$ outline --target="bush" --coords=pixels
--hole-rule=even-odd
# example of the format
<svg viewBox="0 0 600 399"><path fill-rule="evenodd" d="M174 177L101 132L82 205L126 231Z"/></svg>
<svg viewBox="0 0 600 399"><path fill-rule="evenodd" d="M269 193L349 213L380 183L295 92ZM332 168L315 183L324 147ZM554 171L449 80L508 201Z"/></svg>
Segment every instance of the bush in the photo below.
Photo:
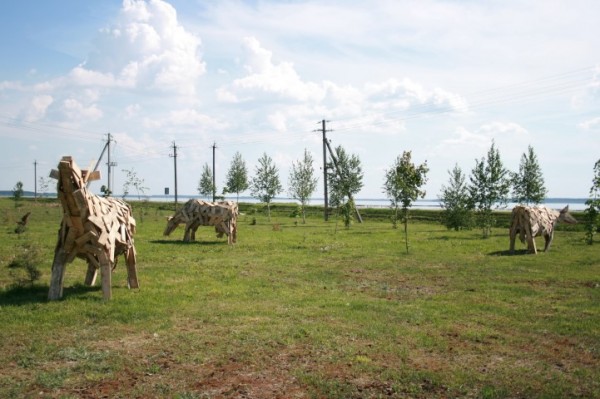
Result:
<svg viewBox="0 0 600 399"><path fill-rule="evenodd" d="M26 243L16 248L16 253L12 261L7 265L10 270L10 274L14 281L15 285L21 287L27 285L32 285L41 278L42 274L38 267L41 257L41 252L38 247L31 243Z"/></svg>

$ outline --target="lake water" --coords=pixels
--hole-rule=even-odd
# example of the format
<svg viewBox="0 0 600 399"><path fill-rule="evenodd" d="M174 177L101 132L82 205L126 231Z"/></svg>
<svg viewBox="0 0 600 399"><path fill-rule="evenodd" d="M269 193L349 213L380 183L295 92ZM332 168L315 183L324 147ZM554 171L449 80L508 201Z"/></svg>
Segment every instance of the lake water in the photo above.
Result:
<svg viewBox="0 0 600 399"><path fill-rule="evenodd" d="M554 209L561 209L568 205L570 210L579 211L586 209L585 203L586 199L578 198L549 198L542 204ZM385 208L390 206L390 201L386 199L355 198L355 203L360 208ZM440 202L438 199L423 199L414 202L412 208L421 209L441 209ZM165 202L174 201L174 196L157 195L147 197L151 201L163 201ZM298 202L293 199L285 197L277 197L271 202L276 203L291 203ZM248 203L260 203L257 199L247 196L240 196L239 202ZM198 196L184 195L178 195L178 202L183 203L192 198L199 198ZM323 198L314 198L309 201L309 205L323 205ZM512 209L517 203L509 203L504 209L508 210ZM129 196L125 199L137 200L137 196ZM235 201L236 197L227 196L226 199Z"/></svg>

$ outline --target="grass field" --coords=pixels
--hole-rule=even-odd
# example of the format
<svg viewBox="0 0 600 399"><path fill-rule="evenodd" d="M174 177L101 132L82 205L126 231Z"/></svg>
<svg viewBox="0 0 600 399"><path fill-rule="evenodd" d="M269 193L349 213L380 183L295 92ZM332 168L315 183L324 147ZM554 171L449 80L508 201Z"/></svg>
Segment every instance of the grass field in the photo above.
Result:
<svg viewBox="0 0 600 399"><path fill-rule="evenodd" d="M586 246L581 230L558 230L550 252L527 256L519 242L517 255L508 256L508 230L504 227L494 229L492 237L484 240L478 230L451 232L438 223L419 221L409 224L410 254L405 252L402 230L394 230L385 218L367 217L347 230L334 218L325 223L315 209L304 226L284 210L276 211L270 223L260 209L247 207L238 224L238 244L229 246L208 227L198 230L199 242L183 244L181 227L170 237L161 236L169 211L151 203L142 217L140 203L133 203L138 226L136 238L140 290L128 290L123 258L113 274L113 300L104 303L100 287L84 287L86 264L78 259L67 267L64 298L53 303L46 300L52 260L61 213L58 203L26 201L17 209L10 199L0 199L0 397L73 398L138 398L157 397L180 398L584 398L600 397L600 246ZM39 251L39 268L44 273L37 283L16 288L9 264L29 242ZM28 230L20 235L14 233L16 219L32 210Z"/></svg>

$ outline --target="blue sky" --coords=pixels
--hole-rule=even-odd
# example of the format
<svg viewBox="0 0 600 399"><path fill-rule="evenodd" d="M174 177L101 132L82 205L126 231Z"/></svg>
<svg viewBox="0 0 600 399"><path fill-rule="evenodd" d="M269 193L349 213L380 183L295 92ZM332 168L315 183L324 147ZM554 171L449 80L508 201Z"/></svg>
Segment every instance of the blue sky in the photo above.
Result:
<svg viewBox="0 0 600 399"><path fill-rule="evenodd" d="M331 143L361 157L366 183L358 198L381 198L384 173L403 151L410 150L416 163L427 160L430 170L426 198L437 198L455 163L468 175L478 159L484 156L494 139L506 167L516 172L521 156L530 144L537 153L550 197L587 197L594 164L600 157L600 5L596 0L554 1L282 1L113 1L6 1L0 17L0 189L11 189L21 180L26 190L34 190L34 160L39 176L47 176L63 155L72 155L82 168L98 159L108 132L115 138L111 159L115 161L113 191L121 194L126 170L134 170L153 194L161 194L166 186L173 190L172 142L178 146L178 193L195 195L203 164L212 164L212 143L217 143L216 178L220 192L233 155L240 151L252 175L258 159L264 152L274 159L286 188L291 162L300 159L306 147L314 156L316 173L321 176L322 146L318 122L327 118ZM323 195L321 180L315 196ZM100 169L106 179L105 158ZM105 180L92 187L97 192Z"/></svg>

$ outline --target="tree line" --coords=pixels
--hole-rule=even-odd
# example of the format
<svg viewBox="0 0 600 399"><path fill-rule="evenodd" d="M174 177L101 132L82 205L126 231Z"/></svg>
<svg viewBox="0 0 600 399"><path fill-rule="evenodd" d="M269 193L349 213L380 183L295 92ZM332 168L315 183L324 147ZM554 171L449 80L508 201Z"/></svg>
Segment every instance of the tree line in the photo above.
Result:
<svg viewBox="0 0 600 399"><path fill-rule="evenodd" d="M442 209L442 222L449 229L460 230L476 226L481 228L484 239L489 236L495 223L493 209L506 205L510 200L524 205L541 204L547 195L543 174L533 147L529 145L527 151L521 155L518 172L512 172L505 168L498 149L493 141L485 157L475 160L475 164L468 177L458 165L448 171L449 177L448 183L442 186L439 198ZM409 210L413 202L427 194L423 188L427 181L428 166L427 161L417 166L412 160L412 151L404 151L385 172L383 191L390 201L392 226L396 229L399 221L404 227L406 248L408 252L408 231ZM347 228L352 224L354 213L356 209L353 198L362 188L364 175L359 155L347 153L341 145L334 149L332 160L326 164L329 193L329 205L338 212ZM222 191L223 195L235 193L238 202L240 193L250 189L252 197L267 205L268 215L270 221L270 206L273 199L283 191L278 169L271 157L264 153L259 159L253 177L249 177L247 166L240 153L236 152L227 173L225 184ZM306 220L305 209L318 184L311 154L305 149L302 158L293 162L288 179L288 192L290 197L298 201L303 224ZM592 184L584 213L584 220L587 243L592 244L596 234L600 232L600 159L594 164ZM200 195L208 197L216 191L211 168L204 163L197 190ZM133 170L125 170L127 177L123 190L125 197L133 186L138 196L145 192L144 180ZM17 206L23 194L23 184L19 181L13 189L13 197ZM48 182L40 180L40 184L47 190Z"/></svg>
<svg viewBox="0 0 600 399"><path fill-rule="evenodd" d="M476 227L481 229L483 237L489 237L495 223L493 209L505 206L510 200L525 205L542 204L547 194L543 175L535 150L531 145L521 157L518 171L512 172L505 168L497 144L493 141L486 155L476 161L468 177L458 165L448 171L449 177L448 183L442 186L439 198L442 207L443 223L447 228L457 230ZM392 226L397 229L398 223L403 223L406 238L410 209L414 201L425 197L426 193L423 188L427 181L428 163L414 164L411 151L404 151L385 172L383 192L390 201ZM355 207L353 197L362 189L364 175L359 155L349 153L340 145L334 149L333 160L327 163L327 174L330 206L338 212L347 228L352 224ZM227 174L223 194L235 193L239 201L239 194L249 189L253 197L267 205L268 214L270 219L270 204L275 197L284 191L279 176L279 172L271 157L265 153L260 157L253 177L249 177L248 170L241 154L237 152L234 156ZM288 179L288 192L291 198L298 200L303 223L305 220L305 209L318 184L311 154L305 149L302 158L293 162ZM600 223L600 159L594 167L595 175L586 210L586 227L589 231L587 241L591 243ZM217 188L213 186L212 171L205 163L197 190L201 195L210 196ZM408 251L408 237L405 244Z"/></svg>

